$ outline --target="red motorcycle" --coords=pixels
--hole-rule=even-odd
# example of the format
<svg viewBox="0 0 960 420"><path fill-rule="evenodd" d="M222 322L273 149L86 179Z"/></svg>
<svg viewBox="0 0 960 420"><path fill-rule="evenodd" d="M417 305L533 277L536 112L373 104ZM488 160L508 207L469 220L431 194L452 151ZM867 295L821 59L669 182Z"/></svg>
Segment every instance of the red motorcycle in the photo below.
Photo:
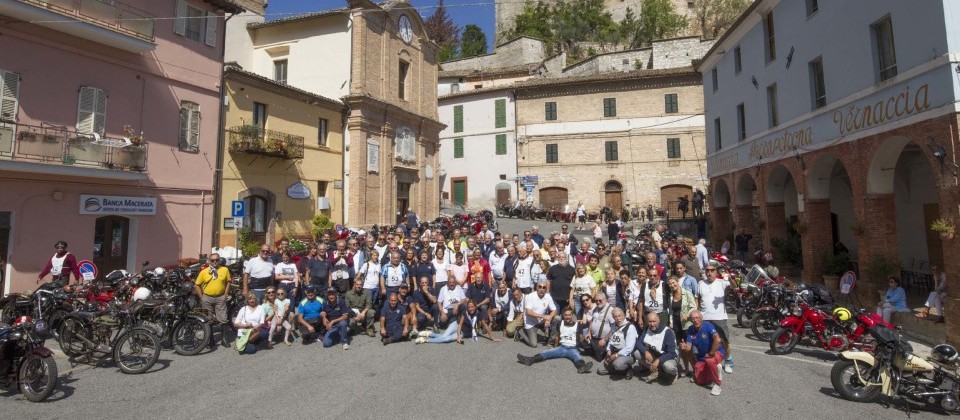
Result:
<svg viewBox="0 0 960 420"><path fill-rule="evenodd" d="M840 320L823 310L809 305L801 300L797 309L799 315L795 313L787 317L780 322L780 327L770 336L770 348L772 353L778 355L789 354L804 336L812 339L823 349L829 351L843 351L853 349L872 351L875 342L867 332L869 328L879 326L895 329L894 326L884 321L880 315L873 313L868 313L862 310L846 322Z"/></svg>

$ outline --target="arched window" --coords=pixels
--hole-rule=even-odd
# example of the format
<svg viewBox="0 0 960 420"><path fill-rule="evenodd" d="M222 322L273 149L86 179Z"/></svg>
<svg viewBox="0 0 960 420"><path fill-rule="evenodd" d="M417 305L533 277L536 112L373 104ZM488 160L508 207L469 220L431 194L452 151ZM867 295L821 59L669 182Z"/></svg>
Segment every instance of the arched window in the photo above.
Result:
<svg viewBox="0 0 960 420"><path fill-rule="evenodd" d="M604 190L606 191L622 191L622 185L617 181L609 181L605 183Z"/></svg>

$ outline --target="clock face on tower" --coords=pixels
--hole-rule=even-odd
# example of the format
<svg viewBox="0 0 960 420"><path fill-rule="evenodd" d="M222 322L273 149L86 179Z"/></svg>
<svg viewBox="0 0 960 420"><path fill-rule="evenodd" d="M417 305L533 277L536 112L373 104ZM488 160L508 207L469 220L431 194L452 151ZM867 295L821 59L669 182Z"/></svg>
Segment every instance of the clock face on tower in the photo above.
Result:
<svg viewBox="0 0 960 420"><path fill-rule="evenodd" d="M413 34L412 26L410 20L406 15L402 15L399 19L399 29L400 35L404 42L409 44L412 40Z"/></svg>

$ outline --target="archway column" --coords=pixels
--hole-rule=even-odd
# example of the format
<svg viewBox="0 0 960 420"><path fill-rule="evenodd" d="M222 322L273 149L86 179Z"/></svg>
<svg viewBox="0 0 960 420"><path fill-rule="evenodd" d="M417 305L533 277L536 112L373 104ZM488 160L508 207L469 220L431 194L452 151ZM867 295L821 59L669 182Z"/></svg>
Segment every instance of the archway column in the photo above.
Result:
<svg viewBox="0 0 960 420"><path fill-rule="evenodd" d="M899 251L896 225L895 194L878 194L876 195L867 195L862 198L863 218L865 226L863 234L858 239L859 256L858 261L859 270L857 290L858 295L865 305L878 300L877 291L886 287L886 278L872 278L868 272L868 268L871 262L882 257L899 266Z"/></svg>
<svg viewBox="0 0 960 420"><path fill-rule="evenodd" d="M713 223L712 235L714 249L719 250L722 244L731 233L730 224L730 209L726 207L718 207L712 209L710 213Z"/></svg>
<svg viewBox="0 0 960 420"><path fill-rule="evenodd" d="M822 274L821 253L826 252L832 252L833 246L832 242L830 202L828 199L806 199L802 216L803 223L807 226L805 232L801 232L801 242L803 257L803 281L811 283L822 283Z"/></svg>
<svg viewBox="0 0 960 420"><path fill-rule="evenodd" d="M764 245L765 249L772 250L772 238L786 238L788 232L785 211L785 205L782 201L778 203L766 203L765 208L766 235L764 235Z"/></svg>
<svg viewBox="0 0 960 420"><path fill-rule="evenodd" d="M736 228L733 233L734 237L739 231L742 227L748 235L749 234L756 236L760 234L760 232L756 231L755 220L753 213L754 207L751 205L738 205L735 210ZM747 257L747 261L752 261L750 257L755 250L752 242L748 248ZM733 243L731 243L731 249L735 249Z"/></svg>

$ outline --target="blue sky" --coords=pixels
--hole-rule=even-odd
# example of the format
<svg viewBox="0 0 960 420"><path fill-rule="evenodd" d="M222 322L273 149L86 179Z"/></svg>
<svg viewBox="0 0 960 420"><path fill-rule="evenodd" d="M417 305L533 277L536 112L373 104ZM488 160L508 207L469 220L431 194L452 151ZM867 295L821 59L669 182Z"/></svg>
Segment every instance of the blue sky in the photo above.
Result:
<svg viewBox="0 0 960 420"><path fill-rule="evenodd" d="M492 45L494 38L494 7L493 0L444 0L448 13L456 24L462 28L468 24L479 25L486 35L488 42L488 51L492 50ZM342 6L346 4L346 0L269 0L269 5L266 12L268 20L295 14L324 10ZM432 15L438 0L410 0L411 4L420 12L424 19Z"/></svg>

